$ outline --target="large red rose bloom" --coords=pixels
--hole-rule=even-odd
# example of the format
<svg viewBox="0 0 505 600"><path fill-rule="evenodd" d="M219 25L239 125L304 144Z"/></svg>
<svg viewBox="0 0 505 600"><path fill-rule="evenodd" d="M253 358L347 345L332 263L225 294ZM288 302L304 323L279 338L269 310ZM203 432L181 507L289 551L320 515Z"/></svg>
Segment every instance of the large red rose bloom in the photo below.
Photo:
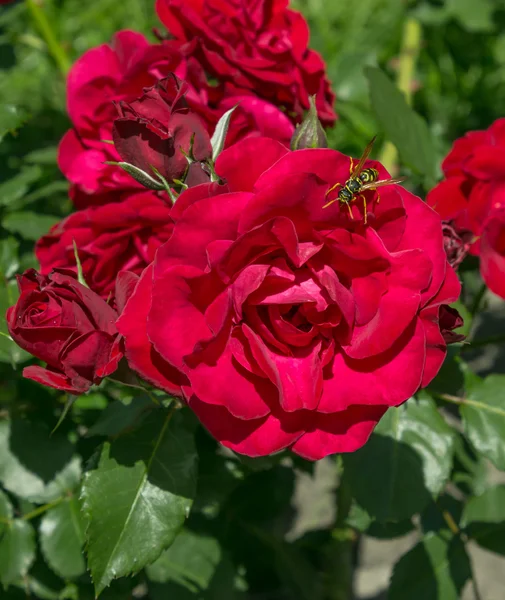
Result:
<svg viewBox="0 0 505 600"><path fill-rule="evenodd" d="M387 408L403 403L436 375L445 357L447 332L459 322L455 315L445 313L445 305L457 299L461 285L446 259L440 217L417 197L398 186L382 187L379 205L374 192L368 192L368 221L364 224L362 203L353 203L353 219L337 202L324 210L329 188L349 177L350 158L330 149L313 149L290 152L276 141L265 139L243 140L221 154L215 168L225 184L202 184L183 193L173 208L174 230L170 240L158 250L154 263L145 270L117 325L125 338L128 363L150 382L172 392L178 385L190 406L213 435L228 448L255 457L288 448L307 459L319 459L331 453L353 451L363 445ZM382 175L387 176L380 164L369 161Z"/></svg>
<svg viewBox="0 0 505 600"><path fill-rule="evenodd" d="M271 102L276 106L283 106L289 115L299 120L309 107L309 95L315 95L319 116L324 125L332 125L336 118L333 108L335 98L325 74L325 65L320 55L308 49L309 31L307 23L301 14L288 8L288 0L164 0L157 0L157 11L160 18L170 32L179 42L183 42L182 50L195 57L220 82L225 81L228 88L248 91Z"/></svg>
<svg viewBox="0 0 505 600"><path fill-rule="evenodd" d="M481 273L486 284L493 292L505 299L505 119L498 119L487 130L470 132L456 141L442 164L445 179L428 194L427 201L440 215L442 219L449 221L456 230L462 232L468 239L468 231L473 239L468 251L481 258Z"/></svg>

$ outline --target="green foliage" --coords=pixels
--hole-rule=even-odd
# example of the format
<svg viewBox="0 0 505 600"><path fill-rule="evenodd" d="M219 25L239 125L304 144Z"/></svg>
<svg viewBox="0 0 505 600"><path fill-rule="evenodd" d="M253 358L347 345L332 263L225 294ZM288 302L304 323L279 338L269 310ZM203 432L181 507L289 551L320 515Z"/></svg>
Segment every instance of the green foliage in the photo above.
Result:
<svg viewBox="0 0 505 600"><path fill-rule="evenodd" d="M380 69L368 67L365 71L370 87L371 104L381 128L398 149L403 162L413 170L425 177L429 187L435 183L437 174L437 159L436 150L428 127L424 119L409 107L403 94L398 90L394 84Z"/></svg>
<svg viewBox="0 0 505 600"><path fill-rule="evenodd" d="M483 381L475 381L468 391L467 398L460 408L466 434L476 449L494 463L497 468L505 471L505 445L503 441L505 437L505 376L497 375L491 375Z"/></svg>
<svg viewBox="0 0 505 600"><path fill-rule="evenodd" d="M34 531L30 524L22 520L13 518L14 514L12 505L6 495L0 491L0 583L5 587L25 576L34 560L35 554L35 546Z"/></svg>
<svg viewBox="0 0 505 600"><path fill-rule="evenodd" d="M428 598L435 600L458 600L464 585L471 576L470 562L463 543L457 537L448 539L443 534L430 533L397 562L394 568L388 596L389 600L399 600L405 598L412 600L424 600Z"/></svg>
<svg viewBox="0 0 505 600"><path fill-rule="evenodd" d="M441 492L449 478L452 465L454 434L437 411L434 402L424 393L418 400L412 399L400 408L391 408L380 422L370 440L363 448L345 457L345 464L353 494L359 504L372 516L382 521L407 519L424 508L432 496Z"/></svg>
<svg viewBox="0 0 505 600"><path fill-rule="evenodd" d="M151 1L123 0L119 11L117 0L46 0L39 2L61 47L56 62L25 0L0 7L0 391L0 597L8 599L77 600L142 598L146 600L349 600L353 570L362 562L359 553L374 541L412 536L412 547L396 563L390 583L389 599L460 599L465 583L473 576L469 556L474 545L505 557L505 491L489 463L505 472L505 376L494 372L502 370L503 339L487 343L478 329L487 318L498 337L504 329L501 309L474 304L481 282L474 262L459 268L465 288L457 309L464 315L469 344L452 346L442 369L425 393L388 412L365 447L354 454L328 461L325 485L318 483L319 467L286 454L252 459L224 452L205 430L166 397L108 382L78 398L45 389L21 378L30 357L9 338L4 312L19 297L15 275L37 265L32 243L72 210L67 183L57 167L57 145L70 124L65 108L65 81L59 69L91 47L108 42L117 30L134 28L153 40L152 27L159 27ZM439 176L439 164L455 138L505 115L505 11L499 0L362 0L359 4L327 0L292 0L310 21L311 45L323 55L337 98L338 123L327 133L329 146L357 157L376 133L375 157L384 156L384 143L392 143L398 152L397 166L409 187L422 196ZM410 51L420 53L409 81L410 103L397 88ZM404 29L408 18L420 25L423 37L417 48L404 48ZM316 509L323 488L337 508L337 518L326 506L321 516ZM304 513L311 514L305 529L299 527ZM223 135L214 144L216 154L222 147Z"/></svg>
<svg viewBox="0 0 505 600"><path fill-rule="evenodd" d="M80 460L77 456L73 456L73 447L64 436L58 436L50 437L49 430L42 426L35 425L25 420L17 420L10 422L0 422L0 481L5 489L19 497L36 503L51 502L66 492L72 491L79 482L81 474Z"/></svg>
<svg viewBox="0 0 505 600"><path fill-rule="evenodd" d="M59 504L48 510L41 519L39 530L41 550L48 565L61 577L65 579L71 579L83 574L86 568L83 554L84 530L79 503L75 497L68 497Z"/></svg>
<svg viewBox="0 0 505 600"><path fill-rule="evenodd" d="M178 598L201 598L207 600L230 600L235 597L234 585L235 571L234 567L230 560L223 554L223 550L218 540L207 535L203 535L187 530L183 530L176 539L172 546L163 552L156 562L146 568L146 573L149 580L149 589L153 592L154 598L167 598L171 595Z"/></svg>
<svg viewBox="0 0 505 600"><path fill-rule="evenodd" d="M172 543L188 515L195 494L196 480L196 456L192 432L187 429L180 414L157 412L149 416L137 430L112 443L106 442L101 450L97 468L85 473L82 490L83 512L86 523L86 536L88 563L98 595L113 579L138 571L158 558L161 552Z"/></svg>
<svg viewBox="0 0 505 600"><path fill-rule="evenodd" d="M462 519L462 525L466 527L467 534L478 543L482 547L505 556L505 486L495 486L485 491L482 495L471 498L465 507Z"/></svg>

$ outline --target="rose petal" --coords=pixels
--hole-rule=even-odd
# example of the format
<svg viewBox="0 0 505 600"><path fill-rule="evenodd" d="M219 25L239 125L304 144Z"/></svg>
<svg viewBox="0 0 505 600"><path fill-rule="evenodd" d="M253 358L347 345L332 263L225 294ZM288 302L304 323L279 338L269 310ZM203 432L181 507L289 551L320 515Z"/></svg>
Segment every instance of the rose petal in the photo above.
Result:
<svg viewBox="0 0 505 600"><path fill-rule="evenodd" d="M305 433L295 442L291 449L297 454L308 460L319 460L331 454L346 452L353 452L365 444L378 422L387 410L387 406L352 406L346 410L329 415L316 413L315 423L312 430Z"/></svg>
<svg viewBox="0 0 505 600"><path fill-rule="evenodd" d="M330 413L344 410L353 405L378 405L397 406L410 397L420 388L426 353L424 328L420 319L416 319L390 349L382 354L362 360L354 360L341 353L336 353L332 365L325 368L324 375L323 393L318 408L319 412Z"/></svg>
<svg viewBox="0 0 505 600"><path fill-rule="evenodd" d="M304 428L304 413L300 414L295 413L291 415L284 413L280 418L270 414L260 419L246 420L234 418L224 407L212 406L201 401L194 395L189 401L189 405L203 424L220 443L236 452L253 457L268 455L282 450L294 443L303 432Z"/></svg>
<svg viewBox="0 0 505 600"><path fill-rule="evenodd" d="M147 381L171 394L180 394L180 386L187 382L186 378L174 367L164 360L154 348L149 339L146 330L148 313L151 305L152 283L152 276L153 266L151 265L143 273L132 295L126 305L117 323L118 331L125 337L125 354L131 368Z"/></svg>
<svg viewBox="0 0 505 600"><path fill-rule="evenodd" d="M70 380L66 375L38 366L30 366L23 369L23 376L28 379L35 381L40 384L66 392L72 394L79 395L87 391L92 384L75 387L71 384Z"/></svg>

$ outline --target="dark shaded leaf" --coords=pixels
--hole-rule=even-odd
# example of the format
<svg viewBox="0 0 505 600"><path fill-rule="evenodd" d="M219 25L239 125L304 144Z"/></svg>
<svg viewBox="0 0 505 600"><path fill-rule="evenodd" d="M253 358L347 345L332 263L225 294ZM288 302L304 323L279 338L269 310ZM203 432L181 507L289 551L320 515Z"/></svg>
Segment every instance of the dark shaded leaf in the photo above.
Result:
<svg viewBox="0 0 505 600"><path fill-rule="evenodd" d="M462 589L467 580L471 577L471 568L469 559L464 546L459 538L448 539L435 533L429 533L425 538L399 560L394 567L388 595L389 600L443 600L459 600Z"/></svg>
<svg viewBox="0 0 505 600"><path fill-rule="evenodd" d="M73 447L65 437L56 435L50 438L49 431L41 426L36 426L26 421L17 421L9 422L0 422L0 480L5 488L16 495L34 502L40 503L49 502L74 489L79 482L81 472L80 459L76 457L72 458Z"/></svg>
<svg viewBox="0 0 505 600"><path fill-rule="evenodd" d="M482 495L470 498L464 509L462 520L462 526L466 528L468 535L478 543L482 547L505 556L505 486L501 485L486 490Z"/></svg>
<svg viewBox="0 0 505 600"><path fill-rule="evenodd" d="M435 404L426 394L417 400L412 399L399 408L391 408L376 428L375 433L364 447L354 453L345 456L346 473L356 500L370 515L381 521L407 519L424 508L430 500L431 496L440 493L448 479L451 471L454 440L453 432L437 411Z"/></svg>
<svg viewBox="0 0 505 600"><path fill-rule="evenodd" d="M98 420L88 431L89 436L99 435L106 436L114 436L131 427L137 423L142 415L147 411L155 407L153 401L147 396L137 396L126 402L117 400L109 404L100 416Z"/></svg>

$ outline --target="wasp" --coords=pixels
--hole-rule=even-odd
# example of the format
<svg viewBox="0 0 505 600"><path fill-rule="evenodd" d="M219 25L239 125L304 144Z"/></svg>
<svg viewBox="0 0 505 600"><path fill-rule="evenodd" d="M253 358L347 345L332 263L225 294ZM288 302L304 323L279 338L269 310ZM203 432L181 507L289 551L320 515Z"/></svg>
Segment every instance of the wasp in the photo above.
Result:
<svg viewBox="0 0 505 600"><path fill-rule="evenodd" d="M322 208L326 208L337 201L347 206L351 219L353 219L350 203L357 197L362 198L364 205L364 222L367 223L367 204L365 196L363 192L367 190L376 190L377 188L402 182L406 178L391 178L378 181L379 175L378 169L372 168L362 169L372 150L376 137L374 136L365 149L357 164L354 168L352 158L350 168L350 176L344 185L337 183L330 188L326 193L326 197L336 188L341 187L336 197L325 204Z"/></svg>

